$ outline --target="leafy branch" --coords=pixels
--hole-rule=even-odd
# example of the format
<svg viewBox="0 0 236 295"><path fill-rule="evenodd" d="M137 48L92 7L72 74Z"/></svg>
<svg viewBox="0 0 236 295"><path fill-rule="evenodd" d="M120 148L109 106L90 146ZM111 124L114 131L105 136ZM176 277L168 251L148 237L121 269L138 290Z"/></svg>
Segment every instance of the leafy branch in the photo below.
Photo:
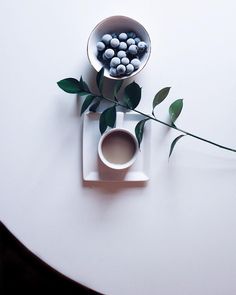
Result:
<svg viewBox="0 0 236 295"><path fill-rule="evenodd" d="M77 94L82 97L85 96L81 109L81 115L89 108L89 111L96 112L99 105L102 100L106 100L113 105L102 111L99 120L99 128L102 135L106 131L108 127L112 128L115 126L116 118L116 109L118 106L135 112L142 115L145 119L140 120L135 127L135 134L140 148L146 123L148 120L152 120L182 133L182 134L176 137L171 144L169 154L170 157L177 142L184 136L189 136L226 150L236 152L236 149L230 148L222 145L201 137L179 128L174 124L181 113L183 108L183 99L176 99L169 107L169 113L170 123L165 122L156 118L154 111L155 111L156 107L166 99L170 91L170 87L166 87L160 90L154 97L152 105L152 116L136 109L140 102L141 98L142 88L137 83L133 82L127 85L124 90L124 96L122 101L119 101L117 97L122 87L123 80L117 80L114 86L113 93L113 98L108 98L103 95L104 75L104 67L98 73L96 77L96 82L99 94L92 93L87 84L81 76L80 80L72 78L68 78L61 80L57 83L60 88L66 92Z"/></svg>

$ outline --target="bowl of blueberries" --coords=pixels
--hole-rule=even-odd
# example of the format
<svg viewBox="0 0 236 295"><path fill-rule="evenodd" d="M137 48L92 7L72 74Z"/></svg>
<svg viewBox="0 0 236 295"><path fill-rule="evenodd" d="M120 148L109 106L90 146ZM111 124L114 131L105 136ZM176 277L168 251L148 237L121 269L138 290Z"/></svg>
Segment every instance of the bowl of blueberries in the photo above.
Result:
<svg viewBox="0 0 236 295"><path fill-rule="evenodd" d="M144 27L140 23L133 19L125 16L112 16L105 19L98 24L91 33L88 40L87 49L88 57L91 64L97 72L104 66L104 76L108 78L116 80L125 79L134 76L142 70L146 64L150 56L151 50L151 41L148 33Z"/></svg>

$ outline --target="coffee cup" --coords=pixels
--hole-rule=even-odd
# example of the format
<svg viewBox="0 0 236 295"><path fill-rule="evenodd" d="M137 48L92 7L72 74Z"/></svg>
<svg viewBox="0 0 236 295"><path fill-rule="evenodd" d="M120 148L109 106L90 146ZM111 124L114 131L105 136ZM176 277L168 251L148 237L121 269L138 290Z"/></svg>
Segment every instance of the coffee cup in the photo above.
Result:
<svg viewBox="0 0 236 295"><path fill-rule="evenodd" d="M136 139L134 135L128 130L123 127L124 112L117 112L116 127L104 133L101 137L99 141L98 148L98 153L99 157L103 164L112 169L117 170L126 169L130 167L135 161L137 156L138 150L138 144Z"/></svg>

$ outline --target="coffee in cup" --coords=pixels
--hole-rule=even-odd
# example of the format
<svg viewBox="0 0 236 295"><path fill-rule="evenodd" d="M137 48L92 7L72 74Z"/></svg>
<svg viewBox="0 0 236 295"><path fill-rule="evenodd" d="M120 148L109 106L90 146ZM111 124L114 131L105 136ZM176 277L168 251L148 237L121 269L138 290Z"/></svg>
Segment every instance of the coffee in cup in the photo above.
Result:
<svg viewBox="0 0 236 295"><path fill-rule="evenodd" d="M119 128L114 128L107 132L102 135L99 142L98 149L98 153L101 160L105 165L113 169L124 169L130 167L134 162L136 158L138 147L136 139L132 133L125 129Z"/></svg>

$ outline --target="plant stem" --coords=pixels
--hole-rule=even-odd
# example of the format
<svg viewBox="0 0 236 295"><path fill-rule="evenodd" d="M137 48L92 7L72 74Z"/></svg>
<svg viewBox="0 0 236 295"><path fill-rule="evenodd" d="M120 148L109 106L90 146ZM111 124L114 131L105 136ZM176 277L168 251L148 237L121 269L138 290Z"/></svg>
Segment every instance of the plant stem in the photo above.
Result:
<svg viewBox="0 0 236 295"><path fill-rule="evenodd" d="M209 140L193 134L187 131L181 129L175 126L160 120L155 117L148 114L146 114L136 109L132 109L127 106L120 103L109 98L102 96L99 97L102 99L104 99L110 102L114 103L118 106L131 110L137 113L142 115L147 118L157 122L171 128L183 133L186 135L190 136L197 139L208 143L223 149L228 150L234 152L236 152L236 149L233 149L219 144Z"/></svg>

